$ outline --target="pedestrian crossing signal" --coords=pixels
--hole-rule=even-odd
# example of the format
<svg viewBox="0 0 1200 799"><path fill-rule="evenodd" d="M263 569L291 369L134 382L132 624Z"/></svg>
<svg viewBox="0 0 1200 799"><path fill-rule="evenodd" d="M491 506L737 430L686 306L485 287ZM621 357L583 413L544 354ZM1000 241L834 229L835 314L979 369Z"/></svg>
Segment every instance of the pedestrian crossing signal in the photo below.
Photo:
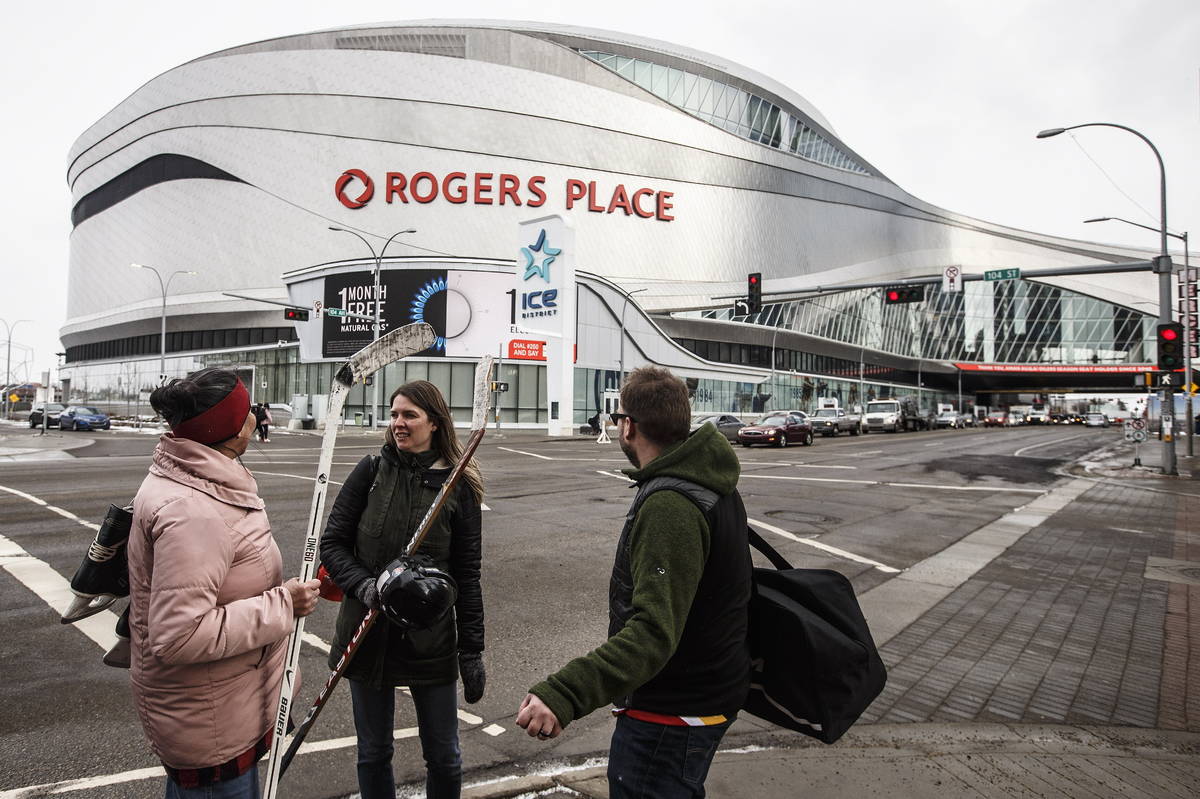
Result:
<svg viewBox="0 0 1200 799"><path fill-rule="evenodd" d="M1183 326L1177 322L1159 323L1156 330L1158 366L1158 370L1169 371L1178 370L1184 367L1184 348Z"/></svg>
<svg viewBox="0 0 1200 799"><path fill-rule="evenodd" d="M895 286L884 289L884 298L885 304L899 304L920 302L925 299L923 286Z"/></svg>
<svg viewBox="0 0 1200 799"><path fill-rule="evenodd" d="M293 308L287 308L284 312L284 316L285 320L294 321L309 321L309 312L307 309Z"/></svg>

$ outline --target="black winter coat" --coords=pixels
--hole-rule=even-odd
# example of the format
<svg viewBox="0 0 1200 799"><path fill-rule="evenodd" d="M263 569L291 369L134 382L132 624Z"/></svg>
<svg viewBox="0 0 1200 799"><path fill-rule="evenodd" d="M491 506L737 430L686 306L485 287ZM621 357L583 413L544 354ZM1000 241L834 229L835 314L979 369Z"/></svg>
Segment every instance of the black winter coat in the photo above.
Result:
<svg viewBox="0 0 1200 799"><path fill-rule="evenodd" d="M397 450L387 443L377 458L366 456L351 472L334 502L320 546L320 557L334 582L345 592L328 661L332 670L367 610L353 593L364 580L376 578L391 561L401 555L451 469L431 467L438 455L432 451L415 455ZM458 485L418 551L453 576L459 588L454 611L429 629L404 633L383 619L374 624L344 676L378 687L441 684L457 679L457 651L482 652L484 647L484 611L480 584L481 540L480 506L465 479Z"/></svg>

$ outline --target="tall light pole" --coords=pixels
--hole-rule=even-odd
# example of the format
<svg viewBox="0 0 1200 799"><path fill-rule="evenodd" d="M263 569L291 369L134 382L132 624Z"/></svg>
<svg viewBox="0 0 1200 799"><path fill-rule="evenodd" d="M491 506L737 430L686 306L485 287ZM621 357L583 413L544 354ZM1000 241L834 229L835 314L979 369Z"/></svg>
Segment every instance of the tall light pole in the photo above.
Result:
<svg viewBox="0 0 1200 799"><path fill-rule="evenodd" d="M166 379L165 364L166 334L166 297L171 282L176 275L197 275L195 270L177 270L171 273L164 283L161 273L155 267L132 262L129 267L150 270L155 274L160 286L162 304L160 318L161 323L160 330L160 366L159 383L164 383Z"/></svg>
<svg viewBox="0 0 1200 799"><path fill-rule="evenodd" d="M625 375L624 365L625 333L624 321L626 309L630 298L632 295L646 291L648 288L641 288L629 292L625 292L620 321L619 369L619 386L623 382Z"/></svg>
<svg viewBox="0 0 1200 799"><path fill-rule="evenodd" d="M1087 127L1111 127L1126 131L1138 137L1150 147L1158 163L1160 174L1160 255L1154 259L1153 270L1159 277L1159 324L1172 322L1171 303L1171 277L1173 269L1168 247L1166 174L1164 164L1158 149L1146 136L1134 129L1120 124L1105 122L1095 122L1043 130L1036 134L1039 139L1053 137L1070 130ZM1163 434L1163 446L1162 469L1164 474L1177 475L1175 444L1173 430L1170 435ZM1174 391L1170 388L1165 388L1162 415L1174 422Z"/></svg>
<svg viewBox="0 0 1200 799"><path fill-rule="evenodd" d="M32 321L24 319L18 320L10 325L6 320L0 319L5 326L6 333L7 351L6 370L5 374L4 397L5 419L11 418L11 403L9 399L12 389L11 360L12 332L20 323Z"/></svg>
<svg viewBox="0 0 1200 799"><path fill-rule="evenodd" d="M377 255L370 241L356 231L336 226L328 226L331 231L348 233L360 239L367 247L371 253L374 261L373 280L373 302L374 308L373 341L377 341L380 337L381 327L381 312L380 281L381 263L387 248L394 239L401 235L418 232L414 229L407 229L396 232L390 236ZM377 378L372 381L372 403L370 416L372 429L378 424L379 382L384 377L381 373Z"/></svg>
<svg viewBox="0 0 1200 799"><path fill-rule="evenodd" d="M1187 436L1187 450L1189 458L1194 456L1194 448L1195 428L1191 394L1193 381L1193 371L1191 355L1191 313L1181 310L1187 346L1185 353L1186 412ZM1185 264L1184 278L1181 282L1183 286L1191 285L1189 244L1187 231L1177 234L1168 232L1167 236L1183 241ZM1153 231L1159 230L1148 225L1117 217L1100 217L1084 220L1085 223L1116 221ZM1192 298L1184 296L1184 307Z"/></svg>

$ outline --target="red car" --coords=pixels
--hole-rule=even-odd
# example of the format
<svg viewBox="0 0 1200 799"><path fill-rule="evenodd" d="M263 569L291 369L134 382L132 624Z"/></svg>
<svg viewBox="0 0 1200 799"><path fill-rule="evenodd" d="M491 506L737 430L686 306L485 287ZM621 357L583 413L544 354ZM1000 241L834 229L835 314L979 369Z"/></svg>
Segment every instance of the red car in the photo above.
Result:
<svg viewBox="0 0 1200 799"><path fill-rule="evenodd" d="M987 415L984 420L984 426L987 427L999 426L1001 427L1006 426L1008 422L1007 418L1008 414L1004 412L995 412Z"/></svg>
<svg viewBox="0 0 1200 799"><path fill-rule="evenodd" d="M805 447L811 445L814 439L812 426L804 413L797 411L768 413L754 425L743 427L737 431L737 439L740 444L747 447L757 443L783 447L791 443L798 443Z"/></svg>

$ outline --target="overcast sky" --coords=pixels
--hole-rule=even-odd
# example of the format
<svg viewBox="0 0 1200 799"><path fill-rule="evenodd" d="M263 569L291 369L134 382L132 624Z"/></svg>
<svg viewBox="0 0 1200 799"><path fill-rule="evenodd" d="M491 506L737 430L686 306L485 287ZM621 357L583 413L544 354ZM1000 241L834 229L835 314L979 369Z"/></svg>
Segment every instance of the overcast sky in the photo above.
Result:
<svg viewBox="0 0 1200 799"><path fill-rule="evenodd" d="M796 90L822 112L845 142L903 188L927 202L988 221L1048 234L1156 248L1157 235L1118 223L1081 224L1086 217L1113 216L1158 226L1158 169L1145 144L1123 131L1092 128L1038 142L1037 130L1095 121L1115 122L1138 129L1157 145L1167 166L1169 228L1200 233L1200 6L1196 0L845 0L841 3L690 0L686 3L615 0L594 3L502 0L422 2L213 0L186 5L139 0L69 1L6 5L0 79L4 82L3 157L8 189L0 193L7 242L0 319L19 323L12 336L14 377L36 379L55 364L66 305L70 196L65 178L68 147L88 126L151 78L197 56L256 40L349 24L434 18L535 20L602 28L655 38L707 51L757 70Z"/></svg>

